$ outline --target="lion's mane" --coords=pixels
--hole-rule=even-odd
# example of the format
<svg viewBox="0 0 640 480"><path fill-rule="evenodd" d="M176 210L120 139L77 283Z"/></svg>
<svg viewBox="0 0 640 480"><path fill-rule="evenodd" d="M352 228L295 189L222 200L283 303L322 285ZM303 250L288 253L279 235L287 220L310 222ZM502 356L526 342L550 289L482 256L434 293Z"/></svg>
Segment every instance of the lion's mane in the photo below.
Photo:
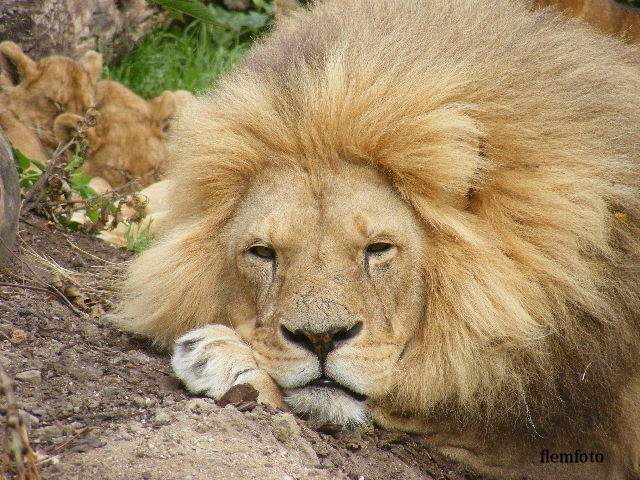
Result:
<svg viewBox="0 0 640 480"><path fill-rule="evenodd" d="M516 2L453 0L335 0L287 19L215 90L185 111L171 142L177 195L171 214L175 225L150 249L134 262L127 281L121 315L127 328L144 334L167 346L182 332L211 322L226 323L225 298L233 294L234 284L218 235L257 172L269 165L300 163L311 172L334 162L366 163L380 169L418 213L429 232L423 243L427 306L417 341L422 347L403 363L407 381L392 388L387 409L402 415L420 415L449 430L471 425L477 430L526 440L561 433L569 442L574 432L599 431L628 453L639 431L622 412L637 405L640 321L640 83L638 51L547 11L531 13Z"/></svg>

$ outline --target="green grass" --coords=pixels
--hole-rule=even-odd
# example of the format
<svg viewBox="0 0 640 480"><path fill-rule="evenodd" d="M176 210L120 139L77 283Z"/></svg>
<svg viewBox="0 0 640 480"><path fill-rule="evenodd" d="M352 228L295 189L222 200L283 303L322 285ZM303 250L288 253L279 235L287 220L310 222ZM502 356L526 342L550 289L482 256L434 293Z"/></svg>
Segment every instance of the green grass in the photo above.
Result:
<svg viewBox="0 0 640 480"><path fill-rule="evenodd" d="M133 50L126 54L117 65L103 68L103 78L117 81L122 83L144 98L150 99L161 94L163 90L173 90L182 89L197 93L215 84L219 77L235 65L247 51L255 39L269 27L273 13L272 0L253 0L253 8L248 12L233 12L215 5L206 5L217 22L213 24L199 19L193 19L189 22L174 21L144 36Z"/></svg>
<svg viewBox="0 0 640 480"><path fill-rule="evenodd" d="M135 253L140 253L149 248L155 236L155 234L150 229L154 219L149 219L147 220L143 220L139 223L129 223L124 234L127 249Z"/></svg>

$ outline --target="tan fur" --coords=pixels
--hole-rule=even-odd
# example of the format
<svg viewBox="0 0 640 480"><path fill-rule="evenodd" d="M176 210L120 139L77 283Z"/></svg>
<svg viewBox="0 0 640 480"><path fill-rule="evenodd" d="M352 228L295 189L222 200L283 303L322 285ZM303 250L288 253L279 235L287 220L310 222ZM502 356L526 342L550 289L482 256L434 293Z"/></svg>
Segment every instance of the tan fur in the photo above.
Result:
<svg viewBox="0 0 640 480"><path fill-rule="evenodd" d="M550 6L554 6L566 14L577 17L594 26L604 32L611 34L618 35L628 41L635 42L640 42L640 10L638 9L619 4L612 0L533 0L534 6L538 8Z"/></svg>
<svg viewBox="0 0 640 480"><path fill-rule="evenodd" d="M12 144L25 153L28 157L39 160L46 160L51 150L58 145L53 132L53 121L61 112L68 112L78 115L83 115L87 109L95 103L95 86L102 64L102 56L96 52L89 51L77 62L67 57L51 56L38 61L31 60L13 41L0 42L0 123Z"/></svg>
<svg viewBox="0 0 640 480"><path fill-rule="evenodd" d="M425 433L440 451L494 477L544 479L636 479L639 458L640 358L640 82L637 50L548 11L529 13L526 4L500 0L331 0L287 20L212 94L190 104L179 121L172 145L176 191L167 234L131 265L119 314L121 325L167 346L184 332L213 323L232 327L253 348L257 369L269 373L294 409L303 414L332 415L327 406L342 410L341 423L359 422L364 408L382 425ZM324 373L367 398L366 403L348 399L340 390L311 391L304 383L320 375L318 358L286 337L281 327L319 332L353 326L363 321L363 331L328 354ZM174 366L199 381L197 366L228 368L231 380L242 377L223 347L207 351L213 333L195 337L197 357L183 340L174 351ZM541 449L559 452L579 450L603 453L603 464L540 464ZM388 254L365 261L367 244L383 240L395 246ZM278 262L262 262L250 253L256 243L274 247Z"/></svg>
<svg viewBox="0 0 640 480"><path fill-rule="evenodd" d="M121 84L113 81L101 80L97 87L97 119L95 128L87 129L89 148L84 168L84 174L91 177L96 176L104 178L114 187L121 187L129 182L133 182L129 190L136 190L157 181L163 171L166 152L164 137L171 118L175 113L177 104L181 105L188 102L186 92L180 90L177 94L169 91L150 101L146 101ZM80 120L80 116L69 114L56 118L56 133L61 139L69 136Z"/></svg>
<svg viewBox="0 0 640 480"><path fill-rule="evenodd" d="M534 8L542 8L550 6L556 7L565 14L579 18L606 33L619 36L630 42L640 42L640 9L623 5L612 0L515 0L524 2L532 1ZM275 6L276 20L281 21L302 6L298 0L275 0ZM318 2L323 0L315 0Z"/></svg>

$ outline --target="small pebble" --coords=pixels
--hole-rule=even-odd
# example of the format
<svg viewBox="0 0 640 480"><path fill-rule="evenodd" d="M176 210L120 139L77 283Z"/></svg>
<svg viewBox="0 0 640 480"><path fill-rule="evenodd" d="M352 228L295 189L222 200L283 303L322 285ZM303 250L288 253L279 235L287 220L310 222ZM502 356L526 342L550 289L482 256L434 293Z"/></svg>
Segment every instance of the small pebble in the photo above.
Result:
<svg viewBox="0 0 640 480"><path fill-rule="evenodd" d="M153 418L151 422L153 426L160 426L169 424L172 420L168 413L167 413L163 411L158 411Z"/></svg>
<svg viewBox="0 0 640 480"><path fill-rule="evenodd" d="M11 342L14 344L20 344L26 341L28 336L26 332L23 330L19 329L15 329L12 333L11 338Z"/></svg>
<svg viewBox="0 0 640 480"><path fill-rule="evenodd" d="M37 384L41 383L42 378L42 374L40 370L30 370L22 372L15 375L15 379L21 381Z"/></svg>
<svg viewBox="0 0 640 480"><path fill-rule="evenodd" d="M24 410L20 409L19 413L27 427L28 428L36 428L39 426L40 422L38 418L30 413Z"/></svg>

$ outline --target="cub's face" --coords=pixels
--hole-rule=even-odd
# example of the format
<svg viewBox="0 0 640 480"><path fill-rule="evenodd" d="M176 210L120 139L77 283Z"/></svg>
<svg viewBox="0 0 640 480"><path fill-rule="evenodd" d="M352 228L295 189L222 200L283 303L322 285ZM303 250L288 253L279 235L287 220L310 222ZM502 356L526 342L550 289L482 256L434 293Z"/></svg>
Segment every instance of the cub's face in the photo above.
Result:
<svg viewBox="0 0 640 480"><path fill-rule="evenodd" d="M51 56L36 62L31 59L13 42L8 41L0 43L0 89L3 93L3 103L10 108L23 124L34 131L44 145L52 148L58 145L53 133L53 122L58 115L64 112L82 115L95 103L95 92L96 82L102 66L102 56L96 52L90 51L77 61L61 56Z"/></svg>
<svg viewBox="0 0 640 480"><path fill-rule="evenodd" d="M185 102L182 92L176 96L171 92L166 91L158 97L150 101L145 100L122 85L112 81L102 80L97 85L97 105L98 115L95 130L87 132L89 139L89 159L85 164L84 171L87 176L99 176L105 179L114 187L123 187L127 182L135 181L129 189L148 185L157 181L166 156L165 132L169 127L169 120L174 115L177 101Z"/></svg>
<svg viewBox="0 0 640 480"><path fill-rule="evenodd" d="M362 423L367 418L367 403L383 397L397 376L402 376L397 366L416 331L424 309L424 282L420 267L423 230L411 207L401 198L382 175L371 168L346 164L335 171L304 172L295 170L262 172L249 189L248 194L223 232L223 242L239 283L234 298L230 299L233 325L252 346L258 363L283 389L286 400L294 411L320 421L328 421L347 425Z"/></svg>

